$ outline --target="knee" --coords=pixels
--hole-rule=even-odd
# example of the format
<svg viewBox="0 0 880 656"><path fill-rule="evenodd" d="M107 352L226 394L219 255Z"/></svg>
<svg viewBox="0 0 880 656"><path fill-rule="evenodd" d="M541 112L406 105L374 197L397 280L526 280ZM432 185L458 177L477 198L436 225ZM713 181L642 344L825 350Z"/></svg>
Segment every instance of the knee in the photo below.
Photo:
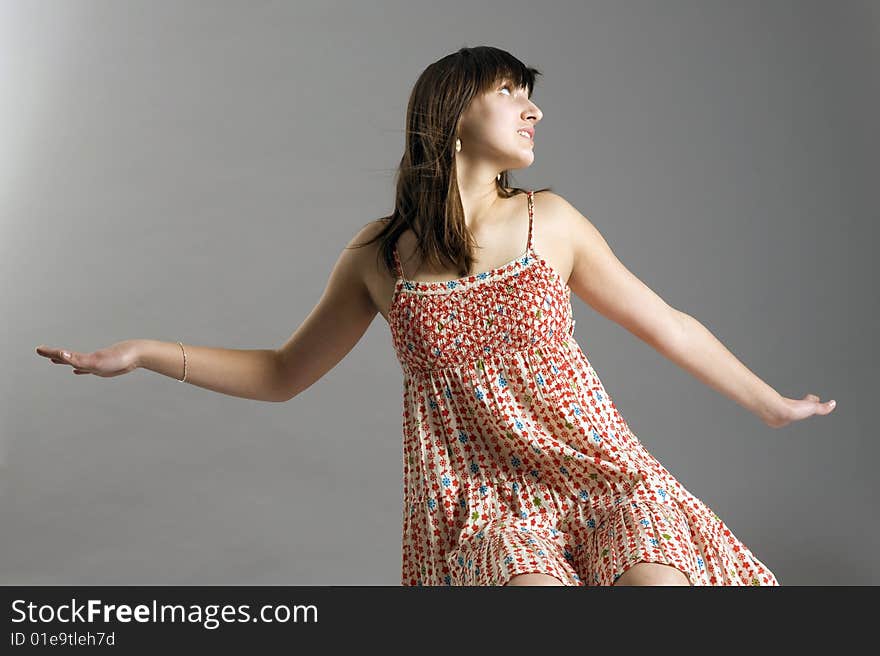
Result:
<svg viewBox="0 0 880 656"><path fill-rule="evenodd" d="M635 586L690 586L691 582L686 574L673 566L660 563L640 562L629 567L612 585Z"/></svg>
<svg viewBox="0 0 880 656"><path fill-rule="evenodd" d="M513 576L505 585L510 586L561 586L565 584L555 577L550 575L539 573L526 573Z"/></svg>

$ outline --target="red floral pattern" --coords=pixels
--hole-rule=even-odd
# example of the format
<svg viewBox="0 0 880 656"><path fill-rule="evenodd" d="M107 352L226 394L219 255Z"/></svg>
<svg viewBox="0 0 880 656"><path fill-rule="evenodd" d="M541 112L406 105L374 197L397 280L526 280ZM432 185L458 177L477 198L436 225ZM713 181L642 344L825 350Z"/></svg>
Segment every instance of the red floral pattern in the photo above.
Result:
<svg viewBox="0 0 880 656"><path fill-rule="evenodd" d="M403 498L402 585L504 585L516 574L538 572L553 575L568 585L611 585L635 562L670 564L686 574L692 585L780 585L773 573L751 553L705 503L690 493L648 452L621 415L575 338L570 288L532 246L533 192L528 193L529 226L526 250L521 256L495 269L449 281L423 282L405 280L396 248L397 279L388 318L393 344L403 371Z"/></svg>

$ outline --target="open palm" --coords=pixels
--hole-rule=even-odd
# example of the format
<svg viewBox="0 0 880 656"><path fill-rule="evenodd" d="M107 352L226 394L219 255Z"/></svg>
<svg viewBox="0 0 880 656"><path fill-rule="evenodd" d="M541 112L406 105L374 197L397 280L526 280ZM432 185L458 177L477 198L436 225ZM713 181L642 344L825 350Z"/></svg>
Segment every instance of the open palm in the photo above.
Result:
<svg viewBox="0 0 880 656"><path fill-rule="evenodd" d="M89 374L107 378L125 374L137 368L137 361L135 345L133 340L126 340L90 353L81 353L43 345L36 347L35 352L39 355L46 357L56 364L66 364L73 367L73 373L80 375Z"/></svg>
<svg viewBox="0 0 880 656"><path fill-rule="evenodd" d="M803 399L792 399L784 397L772 416L764 420L767 425L773 428L779 428L796 421L815 415L828 415L836 408L836 401L820 402L819 396L812 394L806 394Z"/></svg>

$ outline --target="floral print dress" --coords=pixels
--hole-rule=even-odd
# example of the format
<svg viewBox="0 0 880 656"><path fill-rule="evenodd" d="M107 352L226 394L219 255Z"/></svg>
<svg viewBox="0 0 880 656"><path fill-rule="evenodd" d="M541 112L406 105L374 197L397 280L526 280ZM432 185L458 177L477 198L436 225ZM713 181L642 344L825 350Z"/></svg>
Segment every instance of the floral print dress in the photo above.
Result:
<svg viewBox="0 0 880 656"><path fill-rule="evenodd" d="M514 575L535 572L548 574L571 586L613 585L632 564L650 562L670 565L685 573L691 585L780 585L775 577L706 504L688 491L649 453L624 420L574 336L571 289L532 246L533 191L527 193L529 227L524 254L493 270L439 283L405 280L396 247L393 253L398 275L388 316L393 345L403 370L403 440L402 585L505 585Z"/></svg>

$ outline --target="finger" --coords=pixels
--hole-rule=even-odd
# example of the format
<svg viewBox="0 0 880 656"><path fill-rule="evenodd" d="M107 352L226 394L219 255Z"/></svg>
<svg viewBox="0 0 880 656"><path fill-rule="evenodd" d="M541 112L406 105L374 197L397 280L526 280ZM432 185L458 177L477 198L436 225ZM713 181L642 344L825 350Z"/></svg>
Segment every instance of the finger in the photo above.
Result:
<svg viewBox="0 0 880 656"><path fill-rule="evenodd" d="M59 363L63 363L67 361L71 354L70 352L55 348L41 347L35 349L38 354L51 359L54 362Z"/></svg>
<svg viewBox="0 0 880 656"><path fill-rule="evenodd" d="M803 398L806 400L814 401L818 402L819 401L819 397L817 395L813 394L806 394Z"/></svg>
<svg viewBox="0 0 880 656"><path fill-rule="evenodd" d="M49 347L42 345L35 348L35 352L39 355L46 357L58 357L60 353L59 349Z"/></svg>

